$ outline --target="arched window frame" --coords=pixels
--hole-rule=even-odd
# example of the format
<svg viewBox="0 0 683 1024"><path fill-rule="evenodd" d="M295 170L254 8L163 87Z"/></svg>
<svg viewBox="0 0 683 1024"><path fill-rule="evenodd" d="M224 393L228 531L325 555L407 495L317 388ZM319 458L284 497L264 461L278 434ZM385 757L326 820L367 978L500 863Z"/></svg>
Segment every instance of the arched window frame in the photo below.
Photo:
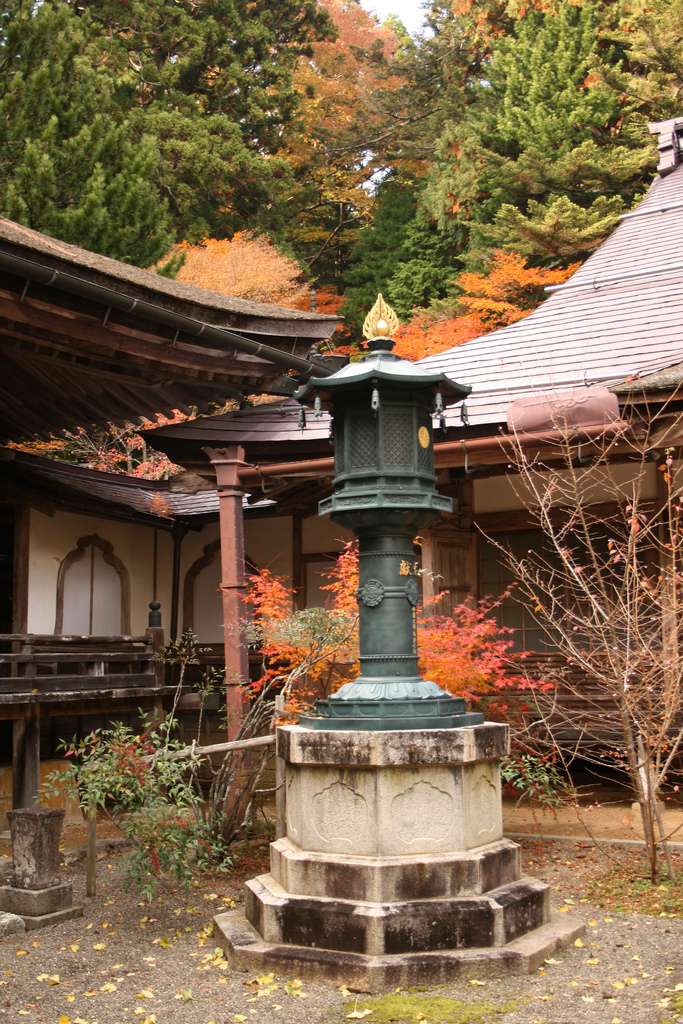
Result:
<svg viewBox="0 0 683 1024"><path fill-rule="evenodd" d="M121 598L120 619L122 635L129 635L131 631L130 614L130 581L128 572L124 564L114 553L113 545L96 534L92 534L78 539L76 548L67 554L60 564L57 581L56 616L54 634L59 636L63 631L64 607L64 592L66 575L70 567L75 563L81 561L90 547L98 547L102 552L104 561L113 567L119 576L121 588Z"/></svg>

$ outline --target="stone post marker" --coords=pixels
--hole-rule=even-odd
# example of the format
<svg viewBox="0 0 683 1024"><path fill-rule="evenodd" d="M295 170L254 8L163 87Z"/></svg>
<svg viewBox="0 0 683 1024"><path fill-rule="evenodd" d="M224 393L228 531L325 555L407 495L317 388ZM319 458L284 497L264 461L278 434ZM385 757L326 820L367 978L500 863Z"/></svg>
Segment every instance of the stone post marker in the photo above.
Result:
<svg viewBox="0 0 683 1024"><path fill-rule="evenodd" d="M28 931L83 915L83 908L72 906L72 885L61 882L59 847L64 810L48 808L23 808L8 811L7 815L10 825L13 859L12 885L0 887L0 910L21 916Z"/></svg>
<svg viewBox="0 0 683 1024"><path fill-rule="evenodd" d="M548 885L521 875L519 847L503 837L500 762L509 750L509 729L466 710L465 703L419 675L416 633L419 576L412 543L419 528L451 508L450 500L436 492L432 416L443 420L444 405L464 400L470 388L394 356L389 333L397 318L380 296L364 327L370 352L326 379L312 379L296 396L319 412L334 405L335 494L321 503L319 512L356 531L359 542L359 591L360 673L296 725L277 728L277 755L285 764L286 834L271 845L271 872L247 883L245 909L216 916L213 930L235 969L296 975L345 984L364 992L467 978L529 972L586 930L582 922L550 913Z"/></svg>

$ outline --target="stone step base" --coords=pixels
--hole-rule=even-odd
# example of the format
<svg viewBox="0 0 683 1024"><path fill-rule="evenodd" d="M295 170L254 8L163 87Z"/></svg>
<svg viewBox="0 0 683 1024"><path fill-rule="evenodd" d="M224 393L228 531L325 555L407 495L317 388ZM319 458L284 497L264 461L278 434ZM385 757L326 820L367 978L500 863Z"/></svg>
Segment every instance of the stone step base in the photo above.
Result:
<svg viewBox="0 0 683 1024"><path fill-rule="evenodd" d="M71 908L72 902L72 885L66 882L60 884L40 889L29 889L10 886L0 887L0 910L22 916L41 917Z"/></svg>
<svg viewBox="0 0 683 1024"><path fill-rule="evenodd" d="M370 956L500 946L546 923L549 917L549 887L533 878L523 878L479 896L418 899L389 903L374 903L290 894L268 873L247 882L245 888L245 915L265 941L345 952L360 952Z"/></svg>
<svg viewBox="0 0 683 1024"><path fill-rule="evenodd" d="M303 851L288 838L281 838L271 844L271 875L287 892L298 895L380 903L463 896L477 896L519 879L521 873L519 845L505 839L461 853L396 857L359 857Z"/></svg>
<svg viewBox="0 0 683 1024"><path fill-rule="evenodd" d="M362 992L379 992L418 985L434 986L460 980L492 978L532 973L551 956L585 933L585 923L566 915L552 914L547 923L501 947L479 948L373 956L350 952L340 952L264 941L239 909L214 917L214 936L229 960L231 968L256 974L273 972L287 978L296 977L347 986Z"/></svg>
<svg viewBox="0 0 683 1024"><path fill-rule="evenodd" d="M45 927L56 925L83 915L83 906L74 906L60 911L39 916L31 916L21 915L27 931L39 929Z"/></svg>

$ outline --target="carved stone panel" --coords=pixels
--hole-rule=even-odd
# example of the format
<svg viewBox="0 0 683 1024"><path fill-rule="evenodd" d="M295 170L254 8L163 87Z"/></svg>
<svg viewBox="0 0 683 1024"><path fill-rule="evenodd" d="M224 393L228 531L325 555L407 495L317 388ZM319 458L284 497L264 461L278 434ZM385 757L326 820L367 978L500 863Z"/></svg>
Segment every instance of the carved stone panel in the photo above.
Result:
<svg viewBox="0 0 683 1024"><path fill-rule="evenodd" d="M468 767L463 770L464 799L467 810L466 835L466 844L469 849L489 844L501 838L503 833L499 762L481 762Z"/></svg>

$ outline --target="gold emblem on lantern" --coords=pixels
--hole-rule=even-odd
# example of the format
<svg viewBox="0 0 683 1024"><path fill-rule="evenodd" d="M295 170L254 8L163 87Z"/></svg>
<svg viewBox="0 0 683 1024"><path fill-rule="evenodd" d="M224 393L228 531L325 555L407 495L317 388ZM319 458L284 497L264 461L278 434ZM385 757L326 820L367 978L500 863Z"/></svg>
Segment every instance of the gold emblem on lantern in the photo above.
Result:
<svg viewBox="0 0 683 1024"><path fill-rule="evenodd" d="M380 293L375 303L365 319L363 327L363 334L366 339L371 339L379 337L393 336L400 327L400 323L395 312L385 301Z"/></svg>
<svg viewBox="0 0 683 1024"><path fill-rule="evenodd" d="M420 426L418 433L418 438L420 446L424 449L426 449L429 447L430 439L428 429L424 426Z"/></svg>

